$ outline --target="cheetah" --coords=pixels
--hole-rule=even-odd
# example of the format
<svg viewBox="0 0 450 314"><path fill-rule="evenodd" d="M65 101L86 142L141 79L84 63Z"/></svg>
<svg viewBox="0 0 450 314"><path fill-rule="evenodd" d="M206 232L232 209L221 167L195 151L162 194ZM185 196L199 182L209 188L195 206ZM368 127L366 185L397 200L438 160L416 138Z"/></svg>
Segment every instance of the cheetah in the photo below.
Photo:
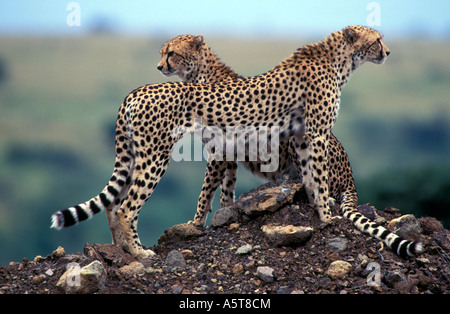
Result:
<svg viewBox="0 0 450 314"><path fill-rule="evenodd" d="M332 218L328 202L329 197L328 162L328 146L331 129L336 119L339 106L341 90L355 70L365 62L382 64L390 53L379 32L365 26L350 26L331 34L322 41L302 47L267 73L252 77L202 84L178 82L144 85L134 90L126 96L119 110L116 126L116 159L113 175L102 192L86 202L52 214L52 227L59 229L89 218L99 211L106 209L109 221L113 223L112 230L122 230L115 243L121 246L137 258L149 257L156 253L143 247L137 232L138 215L143 205L151 195L168 166L172 150L178 138L171 136L171 130L182 126L194 132L194 119L201 119L206 127L214 126L223 129L239 125L260 128L277 126L292 144L291 154L298 174L302 177L308 196L318 212L322 222L329 222ZM404 240L395 239L395 246L414 252L420 249L419 245L405 244ZM358 220L368 228L372 227L368 220L352 214L354 222ZM224 170L217 164L213 166L218 174L222 174ZM379 236L389 242L389 234L382 232ZM116 213L118 220L110 219ZM374 228L374 234L378 233L380 229Z"/></svg>
<svg viewBox="0 0 450 314"><path fill-rule="evenodd" d="M212 83L243 77L224 64L204 41L203 35L180 35L170 40L163 45L160 51L161 57L157 67L165 76L178 75L183 82L192 83ZM388 231L384 228L368 221L356 210L358 199L350 161L344 148L331 131L328 148L329 194L332 202L337 199L341 203L343 216L353 221L359 230L370 234L383 242L401 257L414 256L414 251L408 248L416 245L408 241L401 243L402 239ZM205 179L199 199L194 224L203 225L205 221L207 212L211 210L211 204L216 186L207 182L221 182L221 207L230 206L234 200L237 164L233 161L216 161L228 163L223 176L217 180L212 176L213 167L208 163ZM295 160L291 160L289 152L289 140L281 139L279 149L280 162L278 170L273 172L262 172L259 162L241 161L239 162L254 175L267 180L274 180L286 176L293 180L298 178L294 164ZM381 237L382 232L386 234Z"/></svg>

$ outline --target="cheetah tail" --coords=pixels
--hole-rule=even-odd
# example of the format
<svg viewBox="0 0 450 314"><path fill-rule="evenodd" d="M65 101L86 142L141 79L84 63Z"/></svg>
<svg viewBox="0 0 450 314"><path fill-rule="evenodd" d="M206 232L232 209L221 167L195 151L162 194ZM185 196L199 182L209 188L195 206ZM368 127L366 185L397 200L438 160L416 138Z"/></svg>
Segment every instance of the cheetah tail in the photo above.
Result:
<svg viewBox="0 0 450 314"><path fill-rule="evenodd" d="M131 166L131 163L125 163L125 164L118 162L118 158L116 158L116 166L113 175L106 186L101 193L84 203L65 209L55 212L51 218L51 227L59 230L63 228L78 224L80 222L91 218L96 214L116 204L120 203L120 199L129 185L129 174Z"/></svg>
<svg viewBox="0 0 450 314"><path fill-rule="evenodd" d="M355 209L348 209L344 211L344 216L352 221L357 228L361 231L368 234L384 243L395 253L402 258L406 259L409 257L413 257L419 254L423 251L423 244L420 242L406 240L402 238L394 233L379 225L364 216Z"/></svg>

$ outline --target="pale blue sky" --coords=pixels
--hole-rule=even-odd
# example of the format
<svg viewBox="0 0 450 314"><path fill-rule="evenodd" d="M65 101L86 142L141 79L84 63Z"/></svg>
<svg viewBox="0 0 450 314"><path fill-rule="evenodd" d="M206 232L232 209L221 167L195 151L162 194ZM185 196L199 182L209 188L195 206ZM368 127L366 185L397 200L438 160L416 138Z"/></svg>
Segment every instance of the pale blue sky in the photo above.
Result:
<svg viewBox="0 0 450 314"><path fill-rule="evenodd" d="M418 34L433 37L450 37L450 0L432 0L428 1L414 0L382 0L378 1L358 0L321 1L283 0L165 0L128 0L124 1L112 0L76 0L80 7L81 26L69 27L67 23L67 5L72 1L52 0L9 0L0 2L0 35L13 34L44 34L73 35L88 34L94 25L101 20L116 32L138 35L148 35L190 33L200 33L210 36L217 34L231 36L282 36L293 37L325 35L348 25L358 24L367 25L367 17L372 12L366 8L370 2L378 3L380 10L380 24L373 27L392 36L408 36Z"/></svg>

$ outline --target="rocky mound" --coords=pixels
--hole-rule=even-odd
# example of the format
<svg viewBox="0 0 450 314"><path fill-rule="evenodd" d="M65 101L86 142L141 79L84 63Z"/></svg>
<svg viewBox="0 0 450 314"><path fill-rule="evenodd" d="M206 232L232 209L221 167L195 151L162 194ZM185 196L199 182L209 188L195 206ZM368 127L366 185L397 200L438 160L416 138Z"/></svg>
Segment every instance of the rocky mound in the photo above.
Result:
<svg viewBox="0 0 450 314"><path fill-rule="evenodd" d="M246 293L259 294L331 294L396 294L400 293L443 294L450 293L450 233L436 219L428 217L417 219L411 215L401 216L397 209L391 208L380 211L368 205L363 205L358 208L364 215L408 237L419 238L425 245L425 252L418 257L407 260L401 259L374 239L358 231L348 220L340 218L327 225L322 225L315 212L308 204L306 195L299 182L277 182L264 185L241 196L233 206L217 211L208 227L198 230L187 224L177 225L167 230L152 249L157 255L152 259L135 260L131 255L112 245L86 244L82 253L68 254L60 247L46 257L37 256L33 261L11 262L8 266L0 267L0 294L19 294L110 293L133 294L137 293L180 294Z"/></svg>

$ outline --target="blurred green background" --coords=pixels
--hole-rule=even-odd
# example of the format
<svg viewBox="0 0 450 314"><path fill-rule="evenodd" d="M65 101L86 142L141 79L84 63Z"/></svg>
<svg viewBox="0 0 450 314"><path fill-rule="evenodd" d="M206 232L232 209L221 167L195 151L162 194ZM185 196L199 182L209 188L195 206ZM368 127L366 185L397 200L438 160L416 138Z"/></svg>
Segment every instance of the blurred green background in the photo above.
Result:
<svg viewBox="0 0 450 314"><path fill-rule="evenodd" d="M114 159L114 130L117 111L124 97L133 89L144 84L177 80L165 78L156 70L161 45L170 38L183 32L131 37L113 31L106 25L99 22L82 36L7 34L0 38L0 265L38 255L47 255L60 244L69 252L81 251L84 243L109 243L111 239L105 214L101 213L89 221L59 232L49 228L51 213L85 201L99 193L112 174ZM450 227L450 38L431 39L426 35L390 38L388 30L384 30L386 43L392 53L384 65L366 64L355 73L343 91L339 116L333 131L346 148L352 164L361 203L369 202L380 210L388 206L398 207L403 213L412 213L418 216L434 216ZM193 218L205 170L205 162L173 162L139 216L139 233L144 244L153 245L166 228ZM322 39L327 33L317 36L297 36L283 37L206 35L207 42L224 62L243 75L250 76L266 72L302 45ZM237 196L263 183L241 167L238 172ZM216 196L215 209L219 206Z"/></svg>

